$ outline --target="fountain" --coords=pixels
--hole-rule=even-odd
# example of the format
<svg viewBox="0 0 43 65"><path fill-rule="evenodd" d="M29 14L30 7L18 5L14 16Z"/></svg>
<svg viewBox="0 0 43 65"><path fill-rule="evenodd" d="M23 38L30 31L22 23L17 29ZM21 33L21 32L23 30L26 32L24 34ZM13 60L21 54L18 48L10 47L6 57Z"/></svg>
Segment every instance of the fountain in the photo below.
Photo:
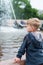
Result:
<svg viewBox="0 0 43 65"><path fill-rule="evenodd" d="M11 0L0 0L0 29L1 31L0 31L0 55L1 57L0 57L0 60L1 60L2 56L4 57L3 53L2 54L1 41L3 44L4 45L4 42L6 46L6 43L3 41L5 39L6 42L6 38L10 39L9 38L12 39L13 42L13 38L15 38L16 39L15 37L17 37L17 41L16 42L19 43L17 42L19 40L19 37L20 37L20 39L22 40L22 38L27 33L24 29L20 29L19 30L12 27L9 27L7 26L7 27L5 26L7 24L7 21L8 19L12 19L12 15L15 20L15 23L14 24L17 25L17 22L16 22L16 15L15 15L15 11L13 9L12 3ZM0 61L0 65L6 65L7 64L7 65L24 65L24 61L21 61L20 64L13 64L13 62L12 61L13 59L9 59L9 60L3 60L3 61ZM12 58L14 58L12 57L12 54L10 54ZM10 40L8 41L7 42L9 42L10 45L10 42L9 42ZM25 34L24 31L26 32ZM20 32L22 32L20 33ZM15 33L17 33L15 34ZM19 35L19 34L21 34ZM3 36L3 35L5 35ZM8 35L6 36L6 35ZM12 42L11 43L12 44ZM19 23L18 23L19 24ZM5 27L4 27L5 26ZM24 34L23 33L24 33ZM14 34L14 35L13 34ZM17 34L18 34L18 35ZM22 35L23 34L23 35ZM17 35L17 36L16 35ZM5 36L5 37L4 37ZM21 36L21 37L20 36ZM21 41L20 41L21 42ZM11 46L12 47L12 46ZM5 47L4 48L5 48ZM24 57L23 57L24 58ZM7 59L7 58L6 59Z"/></svg>
<svg viewBox="0 0 43 65"><path fill-rule="evenodd" d="M13 9L12 2L11 0L0 0L0 25L6 25L6 20L9 19L14 19L12 18L16 19L15 13Z"/></svg>

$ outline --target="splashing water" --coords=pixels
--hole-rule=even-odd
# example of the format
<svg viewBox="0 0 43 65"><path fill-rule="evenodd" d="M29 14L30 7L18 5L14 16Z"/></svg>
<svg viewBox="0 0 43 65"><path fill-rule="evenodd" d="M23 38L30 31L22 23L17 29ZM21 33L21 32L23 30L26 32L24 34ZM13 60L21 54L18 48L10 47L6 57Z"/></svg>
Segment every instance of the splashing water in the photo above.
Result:
<svg viewBox="0 0 43 65"><path fill-rule="evenodd" d="M6 19L12 19L12 18L16 19L16 17L15 13L13 9L12 2L11 0L0 0L0 25L6 25Z"/></svg>

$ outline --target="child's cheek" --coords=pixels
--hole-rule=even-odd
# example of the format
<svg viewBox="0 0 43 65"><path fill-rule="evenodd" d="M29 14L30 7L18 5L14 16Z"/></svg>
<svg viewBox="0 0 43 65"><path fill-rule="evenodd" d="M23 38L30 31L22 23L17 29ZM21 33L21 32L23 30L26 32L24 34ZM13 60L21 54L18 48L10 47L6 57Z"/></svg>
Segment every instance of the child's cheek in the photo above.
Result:
<svg viewBox="0 0 43 65"><path fill-rule="evenodd" d="M32 31L31 27L27 27L27 31L30 32Z"/></svg>

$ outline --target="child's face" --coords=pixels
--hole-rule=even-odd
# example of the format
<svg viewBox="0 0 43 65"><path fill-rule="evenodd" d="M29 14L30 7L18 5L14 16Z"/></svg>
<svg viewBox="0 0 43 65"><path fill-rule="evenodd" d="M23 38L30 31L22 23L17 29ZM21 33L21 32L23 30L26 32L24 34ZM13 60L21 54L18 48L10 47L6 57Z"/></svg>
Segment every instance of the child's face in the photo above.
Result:
<svg viewBox="0 0 43 65"><path fill-rule="evenodd" d="M28 32L32 32L36 31L35 27L29 24L26 26L26 28Z"/></svg>

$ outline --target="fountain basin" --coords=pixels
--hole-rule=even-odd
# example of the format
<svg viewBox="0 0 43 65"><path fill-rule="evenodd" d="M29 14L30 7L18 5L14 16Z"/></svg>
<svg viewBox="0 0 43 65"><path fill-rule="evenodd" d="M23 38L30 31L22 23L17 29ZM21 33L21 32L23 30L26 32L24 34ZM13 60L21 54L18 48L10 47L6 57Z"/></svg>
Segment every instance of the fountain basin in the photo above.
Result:
<svg viewBox="0 0 43 65"><path fill-rule="evenodd" d="M11 59L9 60L2 61L1 60L0 65L25 65L25 60L21 60L21 62L19 63L12 62L15 60Z"/></svg>

